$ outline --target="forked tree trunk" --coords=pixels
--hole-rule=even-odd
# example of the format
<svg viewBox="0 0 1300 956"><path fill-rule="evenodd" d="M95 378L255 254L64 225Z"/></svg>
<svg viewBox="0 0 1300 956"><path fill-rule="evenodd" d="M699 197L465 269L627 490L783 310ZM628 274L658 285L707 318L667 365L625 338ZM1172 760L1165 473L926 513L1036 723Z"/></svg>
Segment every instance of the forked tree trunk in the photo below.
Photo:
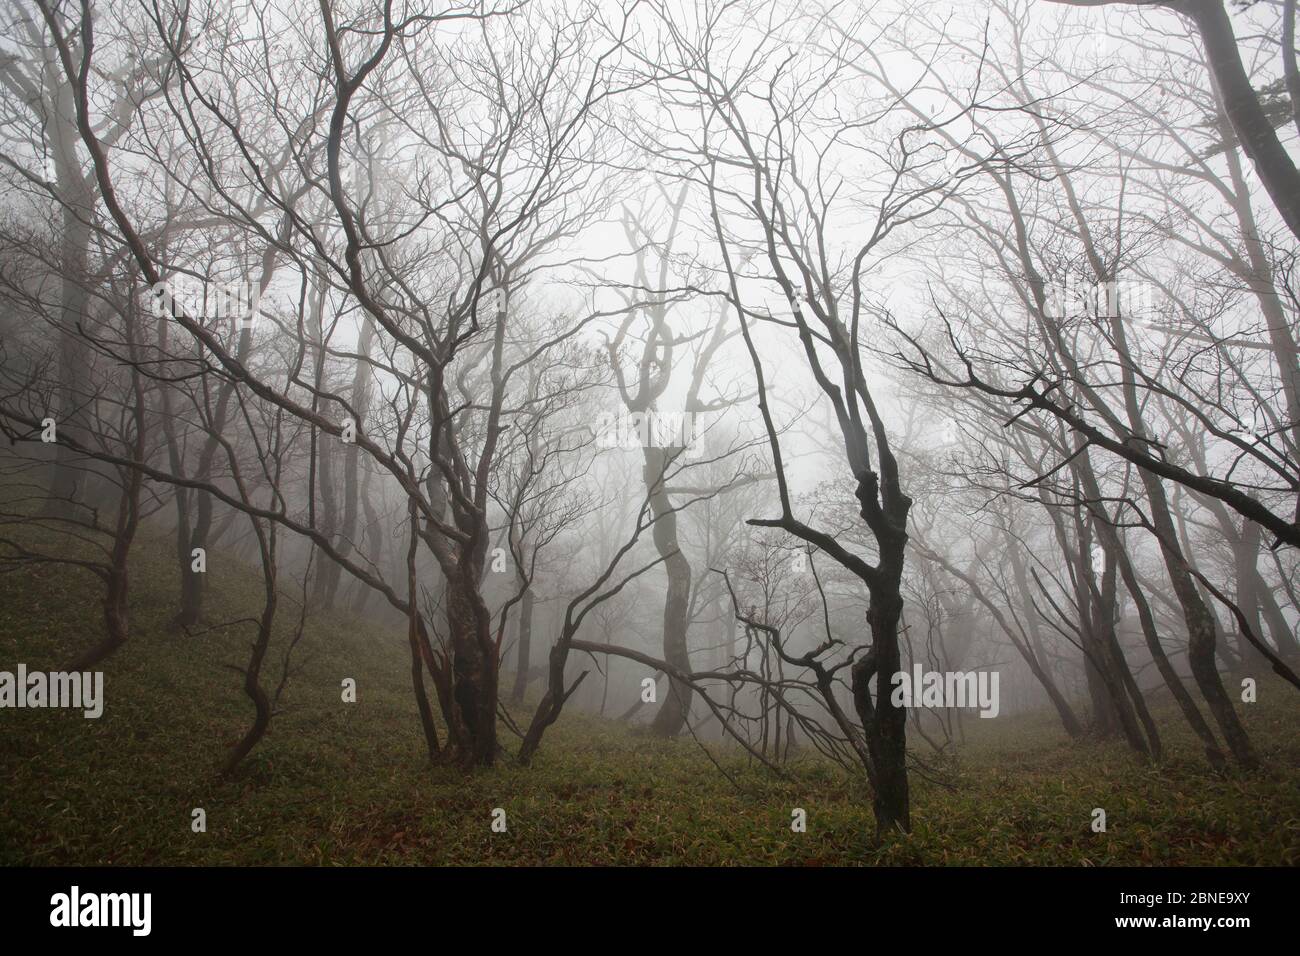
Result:
<svg viewBox="0 0 1300 956"><path fill-rule="evenodd" d="M910 800L906 766L906 709L893 706L891 677L901 670L898 630L903 604L899 594L885 595L872 593L867 616L872 643L870 652L852 668L852 689L855 706L864 730L874 784L873 809L878 833L896 830L910 833ZM874 702L869 681L874 677L876 682Z"/></svg>
<svg viewBox="0 0 1300 956"><path fill-rule="evenodd" d="M851 669L852 693L870 759L874 787L873 808L878 834L894 830L910 832L910 800L906 756L907 709L894 706L892 677L901 671L899 629L903 608L901 586L907 540L906 523L912 501L897 487L896 463L883 441L880 454L887 478L878 497L878 476L873 472L860 473L856 495L862 506L862 517L872 531L880 550L876 576L866 583L870 594L866 620L872 637L869 653ZM868 682L875 676L875 702Z"/></svg>

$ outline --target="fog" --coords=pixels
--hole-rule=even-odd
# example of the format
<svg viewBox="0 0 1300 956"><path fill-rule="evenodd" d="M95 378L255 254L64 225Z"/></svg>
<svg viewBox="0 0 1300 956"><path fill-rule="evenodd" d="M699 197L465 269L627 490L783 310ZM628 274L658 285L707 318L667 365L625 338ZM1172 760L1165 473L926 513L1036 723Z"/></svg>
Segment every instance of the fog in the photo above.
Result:
<svg viewBox="0 0 1300 956"><path fill-rule="evenodd" d="M407 716L433 766L466 770L547 760L555 724L580 718L631 729L634 748L668 740L778 776L811 762L861 786L880 832L911 830L916 779L952 781L970 741L994 725L1047 727L1062 741L1111 742L1141 766L1165 760L1172 734L1205 772L1252 771L1271 759L1241 715L1264 680L1282 696L1299 688L1300 372L1296 351L1299 87L1286 5L1001 3L547 2L451 5L366 0L75 4L17 0L0 13L0 430L0 566L12 572L52 563L93 580L99 631L77 635L72 672L107 671L132 643L139 555L165 552L178 573L165 598L174 655L234 628L242 637L227 685L248 718L214 760L229 778L273 742L281 694L294 694L295 660L321 623L343 621L410 693ZM237 569L259 584L214 611L209 591Z"/></svg>

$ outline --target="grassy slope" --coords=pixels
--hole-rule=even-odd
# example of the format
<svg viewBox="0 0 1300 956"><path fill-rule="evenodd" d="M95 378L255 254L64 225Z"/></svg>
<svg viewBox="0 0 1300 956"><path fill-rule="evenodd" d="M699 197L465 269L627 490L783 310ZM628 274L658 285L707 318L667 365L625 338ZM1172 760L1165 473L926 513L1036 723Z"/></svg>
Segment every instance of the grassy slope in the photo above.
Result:
<svg viewBox="0 0 1300 956"><path fill-rule="evenodd" d="M143 539L134 556L133 639L105 664L106 713L96 722L75 711L0 710L0 864L347 864L842 863L1296 864L1300 859L1300 750L1294 731L1300 695L1275 681L1261 682L1260 702L1242 712L1271 769L1246 778L1212 777L1170 711L1164 721L1174 754L1161 768L1141 768L1119 745L1071 744L1047 716L967 721L973 740L961 755L954 792L914 777L914 834L875 844L866 788L837 769L811 760L799 763L785 782L732 757L722 759L735 784L723 777L692 741L654 741L615 723L571 714L551 730L533 770L507 766L470 775L426 767L401 638L343 617L310 621L280 715L236 782L217 782L214 767L251 718L238 675L222 665L245 659L250 628L232 628L192 638L165 633L177 583L167 541ZM0 576L0 669L56 669L99 636L99 582L84 572L50 566ZM207 612L213 622L247 616L260 606L260 578L210 555L213 590ZM493 835L488 824L494 806L507 809L509 832ZM357 678L359 703L341 703L340 680ZM1109 833L1090 832L1091 809L1107 809ZM790 832L790 810L808 810L808 833ZM209 832L192 834L190 811L205 807ZM286 602L281 615L284 642L296 610ZM278 678L280 647L270 657L268 683Z"/></svg>

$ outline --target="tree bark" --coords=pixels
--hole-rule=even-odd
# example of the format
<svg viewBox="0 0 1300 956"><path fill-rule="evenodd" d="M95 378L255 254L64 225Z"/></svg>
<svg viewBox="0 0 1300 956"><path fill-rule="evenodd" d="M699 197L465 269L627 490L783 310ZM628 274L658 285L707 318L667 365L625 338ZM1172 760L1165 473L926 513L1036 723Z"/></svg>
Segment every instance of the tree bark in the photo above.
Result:
<svg viewBox="0 0 1300 956"><path fill-rule="evenodd" d="M530 666L533 612L534 606L534 594L530 583L522 594L518 623L518 642L516 672L511 697L512 703L522 703L528 682L528 674Z"/></svg>
<svg viewBox="0 0 1300 956"><path fill-rule="evenodd" d="M666 474L673 456L673 449L645 448L644 453L645 466L644 475L655 523L652 537L659 555L664 559L667 575L667 585L663 621L664 660L683 672L691 672L687 641L691 568L688 560L679 548L676 517L666 486ZM690 686L671 678L666 693L651 726L652 732L660 737L671 737L680 733L688 718L693 691Z"/></svg>

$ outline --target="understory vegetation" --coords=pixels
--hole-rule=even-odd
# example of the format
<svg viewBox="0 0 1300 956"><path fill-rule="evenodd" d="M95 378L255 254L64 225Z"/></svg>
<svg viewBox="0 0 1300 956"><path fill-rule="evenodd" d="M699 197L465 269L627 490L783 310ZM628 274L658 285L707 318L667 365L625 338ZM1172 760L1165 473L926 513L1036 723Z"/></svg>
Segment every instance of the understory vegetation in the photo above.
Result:
<svg viewBox="0 0 1300 956"><path fill-rule="evenodd" d="M783 780L734 749L708 742L713 759L689 736L661 741L635 727L566 710L531 770L507 760L475 772L428 765L411 696L403 635L339 614L307 619L271 732L231 781L218 778L220 759L242 732L250 709L228 664L240 660L249 640L247 623L188 636L167 629L177 574L163 541L145 539L133 557L133 637L105 666L105 710L97 721L67 709L10 711L0 747L0 864L509 865L624 864L943 865L1052 864L1087 865L1246 864L1293 865L1300 861L1300 745L1293 731L1298 696L1279 680L1261 680L1258 703L1238 707L1267 769L1212 776L1169 701L1152 699L1170 754L1157 766L1142 766L1121 742L1069 741L1051 712L965 721L967 740L950 760L912 750L934 773L914 773L915 830L877 840L866 783L811 753L792 760ZM96 581L80 570L47 564L0 576L0 660L53 669L83 649L98 628ZM209 611L213 620L238 620L260 601L258 575L249 568L213 579ZM284 614L269 656L273 687L298 614ZM346 676L357 680L357 703L342 703L339 684ZM807 833L791 832L791 810L807 810ZM191 811L207 811L207 833L191 832ZM1107 810L1107 833L1093 833L1093 808ZM493 833L492 809L506 810L507 832ZM517 750L518 738L503 734L506 751ZM518 721L530 708L510 708Z"/></svg>

